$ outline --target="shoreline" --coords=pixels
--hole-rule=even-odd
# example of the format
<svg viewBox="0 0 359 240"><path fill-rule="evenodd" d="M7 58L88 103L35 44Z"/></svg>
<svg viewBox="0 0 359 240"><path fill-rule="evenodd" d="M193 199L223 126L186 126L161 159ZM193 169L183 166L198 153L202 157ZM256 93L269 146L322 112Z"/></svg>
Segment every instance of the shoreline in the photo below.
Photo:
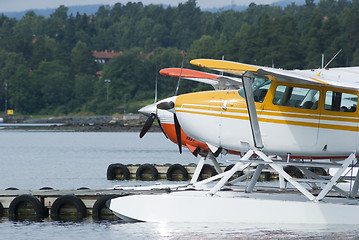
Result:
<svg viewBox="0 0 359 240"><path fill-rule="evenodd" d="M63 131L86 132L140 132L143 126L144 125L130 125L107 123L101 124L85 124L77 125L67 124L61 125L39 126L20 126L20 124L16 126L6 127L6 126L1 128L0 131L7 131L22 130L27 131L25 130L34 131ZM153 125L149 131L150 132L160 132L161 130L158 125Z"/></svg>
<svg viewBox="0 0 359 240"><path fill-rule="evenodd" d="M32 119L7 119L12 121L8 121L0 126L0 131L24 130L35 131L63 131L86 132L140 132L146 121L148 118L140 114L122 114L124 115L110 116L75 116L55 117ZM161 130L157 124L156 121L148 132L160 132Z"/></svg>

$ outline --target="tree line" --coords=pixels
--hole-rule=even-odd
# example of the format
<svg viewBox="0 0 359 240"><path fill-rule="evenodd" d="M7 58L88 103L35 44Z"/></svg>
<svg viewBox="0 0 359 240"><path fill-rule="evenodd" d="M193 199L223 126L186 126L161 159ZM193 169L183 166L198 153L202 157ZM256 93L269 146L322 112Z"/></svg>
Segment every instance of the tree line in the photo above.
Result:
<svg viewBox="0 0 359 240"><path fill-rule="evenodd" d="M312 0L307 0L304 5L291 4L284 8L276 6L250 4L246 10L239 12L231 10L215 12L201 11L195 0L190 0L175 7L158 5L144 5L140 2L123 4L118 3L113 6L101 6L95 15L69 15L67 7L61 6L48 18L36 15L32 10L19 20L0 15L0 111L4 112L5 104L19 114L110 114L116 111L136 112L138 108L154 100L155 79L158 78L158 93L160 98L174 95L177 83L176 79L156 75L160 69L168 67L180 67L184 62L184 67L190 67L189 60L196 58L210 58L231 60L246 63L289 69L317 68L321 66L321 57L324 53L326 62L341 49L342 50L329 67L359 65L359 0L322 0L317 4ZM121 55L115 57L105 64L96 63L92 54L94 50L101 51L122 51ZM207 86L182 80L179 93L209 89ZM100 77L95 73L103 71ZM106 83L106 78L112 82Z"/></svg>

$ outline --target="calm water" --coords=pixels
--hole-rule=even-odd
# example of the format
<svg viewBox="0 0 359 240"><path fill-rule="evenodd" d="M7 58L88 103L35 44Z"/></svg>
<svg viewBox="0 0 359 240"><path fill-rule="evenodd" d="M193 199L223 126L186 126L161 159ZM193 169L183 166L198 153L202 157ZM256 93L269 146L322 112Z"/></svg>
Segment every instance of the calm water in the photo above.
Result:
<svg viewBox="0 0 359 240"><path fill-rule="evenodd" d="M139 139L138 133L93 133L59 132L5 131L0 131L0 154L1 158L0 177L0 189L11 187L16 187L20 189L38 189L42 187L52 187L56 189L75 189L81 187L88 187L92 189L105 188L110 188L116 185L127 185L149 184L148 182L132 181L108 181L105 176L109 164L119 162L125 164L131 164L154 163L158 164L173 163L189 164L197 161L187 150L180 156L177 146L168 141L161 133L148 133L143 139ZM313 226L303 225L298 226L294 225L283 226L267 225L223 224L206 224L138 223L104 222L96 223L89 220L78 223L65 223L49 221L37 222L13 222L3 218L0 222L1 239L127 239L359 239L359 226L329 226L317 225ZM224 163L226 158L218 159Z"/></svg>

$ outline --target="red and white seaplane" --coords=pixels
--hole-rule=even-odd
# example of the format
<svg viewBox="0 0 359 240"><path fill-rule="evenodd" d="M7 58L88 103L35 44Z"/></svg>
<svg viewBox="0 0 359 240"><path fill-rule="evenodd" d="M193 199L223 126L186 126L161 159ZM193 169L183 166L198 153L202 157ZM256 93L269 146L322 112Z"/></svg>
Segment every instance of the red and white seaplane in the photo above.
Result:
<svg viewBox="0 0 359 240"><path fill-rule="evenodd" d="M127 221L208 222L276 223L291 224L359 224L359 202L357 198L359 185L359 175L345 176L353 181L349 191L345 191L336 185L344 178L343 173L357 164L356 153L359 149L358 134L359 111L357 110L359 91L359 67L313 69L309 70L284 70L220 60L198 59L190 62L195 65L240 76L243 83L243 88L236 90L212 91L186 94L174 97L170 101L158 103L158 108L174 113L183 131L190 137L224 151L228 149L245 152L232 169L188 186L173 188L171 192L164 194L132 195L116 198L108 202L110 210ZM269 166L292 185L292 190L285 190L256 186L260 174L265 166ZM287 174L282 168L287 165L298 167L304 174L306 179L296 179ZM338 168L334 176L319 176L309 169L312 167ZM235 172L246 169L253 164L257 165L256 169L230 182ZM234 184L245 179L249 180L243 187Z"/></svg>
<svg viewBox="0 0 359 240"><path fill-rule="evenodd" d="M191 184L195 183L198 179L206 159L209 158L212 162L217 173L222 173L222 170L216 158L222 151L216 151L212 152L210 148L211 146L191 138L184 133L180 128L175 115L167 110L162 110L157 108L157 105L163 102L171 102L174 98L170 97L154 103L146 106L137 111L148 117L140 133L140 138L142 138L152 126L155 119L157 119L159 126L166 137L174 143L178 145L180 153L182 153L182 146L187 147L193 155L197 157L199 153L201 157L194 172L193 176L190 182ZM210 85L216 90L230 90L242 88L242 83L240 78L207 73L189 69L181 68L167 68L161 70L160 74L172 77L185 79L203 83ZM237 151L228 150L229 155L230 154L240 155L241 153Z"/></svg>

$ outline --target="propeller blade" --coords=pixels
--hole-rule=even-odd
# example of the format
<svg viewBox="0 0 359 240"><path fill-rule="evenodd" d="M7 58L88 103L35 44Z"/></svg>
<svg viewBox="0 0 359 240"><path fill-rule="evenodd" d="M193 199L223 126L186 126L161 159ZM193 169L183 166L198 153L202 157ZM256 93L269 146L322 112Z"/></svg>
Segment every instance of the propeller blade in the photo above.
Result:
<svg viewBox="0 0 359 240"><path fill-rule="evenodd" d="M160 128L162 132L165 136L168 140L168 137L163 128L162 127L161 123L159 118L157 118L158 123Z"/></svg>
<svg viewBox="0 0 359 240"><path fill-rule="evenodd" d="M142 138L147 132L151 127L153 123L155 118L156 118L156 115L153 113L152 112L146 121L140 133L140 138Z"/></svg>
<svg viewBox="0 0 359 240"><path fill-rule="evenodd" d="M174 114L174 121L176 134L178 146L179 148L179 152L182 153L182 149L181 136L181 127L178 120L176 116L176 114Z"/></svg>
<svg viewBox="0 0 359 240"><path fill-rule="evenodd" d="M170 101L172 102L162 102L158 104L157 103L157 108L163 110L169 110L173 108L174 108L174 102Z"/></svg>

